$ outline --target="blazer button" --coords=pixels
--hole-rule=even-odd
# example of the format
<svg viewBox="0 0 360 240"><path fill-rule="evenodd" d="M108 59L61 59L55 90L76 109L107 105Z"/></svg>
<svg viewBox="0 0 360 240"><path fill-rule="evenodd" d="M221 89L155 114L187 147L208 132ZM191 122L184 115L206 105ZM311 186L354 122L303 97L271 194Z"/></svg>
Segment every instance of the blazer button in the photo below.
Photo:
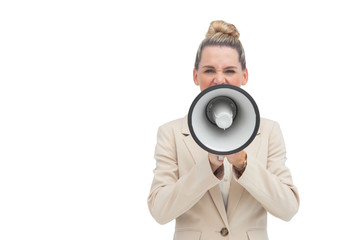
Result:
<svg viewBox="0 0 360 240"><path fill-rule="evenodd" d="M225 237L225 235L226 237L229 233L228 229L224 227L224 229L223 227L220 231L221 236Z"/></svg>

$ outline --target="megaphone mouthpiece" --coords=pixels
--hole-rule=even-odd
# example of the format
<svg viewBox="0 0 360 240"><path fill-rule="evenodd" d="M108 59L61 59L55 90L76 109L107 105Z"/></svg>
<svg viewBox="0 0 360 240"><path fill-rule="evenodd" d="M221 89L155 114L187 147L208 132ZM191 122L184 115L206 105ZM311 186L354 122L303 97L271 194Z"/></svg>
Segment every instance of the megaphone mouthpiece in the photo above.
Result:
<svg viewBox="0 0 360 240"><path fill-rule="evenodd" d="M235 102L231 99L227 97L223 96L219 96L212 99L208 104L206 108L206 113L209 121L215 124L220 128L225 130L231 126L235 117L237 113L237 110Z"/></svg>
<svg viewBox="0 0 360 240"><path fill-rule="evenodd" d="M225 130L231 126L233 121L233 117L232 114L226 113L228 112L224 112L219 114L218 115L214 114L215 115L214 119L215 118L216 125L220 128Z"/></svg>

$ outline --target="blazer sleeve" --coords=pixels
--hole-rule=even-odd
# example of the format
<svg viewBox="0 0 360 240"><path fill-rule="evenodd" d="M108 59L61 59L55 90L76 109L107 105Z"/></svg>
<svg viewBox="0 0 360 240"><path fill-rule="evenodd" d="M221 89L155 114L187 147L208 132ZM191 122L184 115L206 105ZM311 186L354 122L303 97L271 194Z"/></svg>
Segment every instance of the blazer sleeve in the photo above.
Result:
<svg viewBox="0 0 360 240"><path fill-rule="evenodd" d="M297 188L293 184L290 170L285 166L286 156L286 152L284 140L278 123L274 122L268 137L268 141L267 166L265 166L252 155L248 155L247 166L243 174L237 181L271 214L283 220L288 221L297 213L299 206L299 196Z"/></svg>
<svg viewBox="0 0 360 240"><path fill-rule="evenodd" d="M170 126L164 125L159 128L157 138L157 142L155 150L156 167L154 170L154 176L150 192L148 198L148 207L153 218L160 224L164 224L176 218L184 213L197 203L208 190L220 182L220 181L212 172L209 162L207 158L199 159L190 170L179 177L177 153L177 144L175 138L175 129Z"/></svg>

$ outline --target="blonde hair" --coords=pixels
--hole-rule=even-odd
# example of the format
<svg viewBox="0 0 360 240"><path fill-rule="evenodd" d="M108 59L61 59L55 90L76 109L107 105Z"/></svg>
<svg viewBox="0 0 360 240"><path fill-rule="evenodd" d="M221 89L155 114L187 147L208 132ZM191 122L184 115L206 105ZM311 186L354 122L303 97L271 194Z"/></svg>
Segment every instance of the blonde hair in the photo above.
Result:
<svg viewBox="0 0 360 240"><path fill-rule="evenodd" d="M211 22L205 38L201 43L198 49L196 56L195 65L195 69L198 70L199 64L201 59L201 55L203 50L206 46L225 46L230 47L237 50L239 57L239 61L243 70L245 70L246 66L245 53L242 45L239 39L240 34L234 25L225 22L220 20Z"/></svg>

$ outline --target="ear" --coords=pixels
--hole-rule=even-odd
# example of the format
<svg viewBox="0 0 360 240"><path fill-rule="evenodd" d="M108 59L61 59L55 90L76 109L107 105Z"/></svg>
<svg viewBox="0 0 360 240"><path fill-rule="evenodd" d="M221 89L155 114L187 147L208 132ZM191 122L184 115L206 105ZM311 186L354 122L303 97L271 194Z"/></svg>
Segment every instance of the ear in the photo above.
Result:
<svg viewBox="0 0 360 240"><path fill-rule="evenodd" d="M194 67L193 72L193 79L196 86L199 86L198 78L198 74L196 69Z"/></svg>
<svg viewBox="0 0 360 240"><path fill-rule="evenodd" d="M248 80L248 69L246 68L243 72L243 80L241 84L243 86L245 86L247 84Z"/></svg>

